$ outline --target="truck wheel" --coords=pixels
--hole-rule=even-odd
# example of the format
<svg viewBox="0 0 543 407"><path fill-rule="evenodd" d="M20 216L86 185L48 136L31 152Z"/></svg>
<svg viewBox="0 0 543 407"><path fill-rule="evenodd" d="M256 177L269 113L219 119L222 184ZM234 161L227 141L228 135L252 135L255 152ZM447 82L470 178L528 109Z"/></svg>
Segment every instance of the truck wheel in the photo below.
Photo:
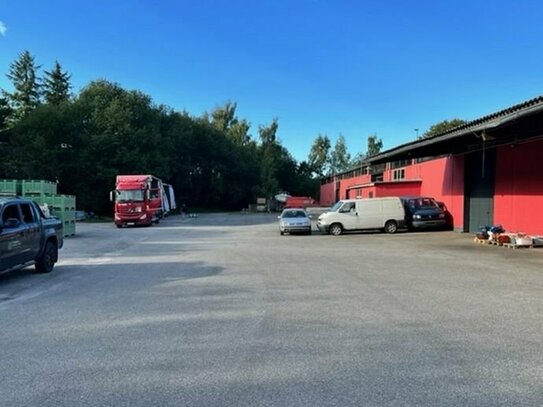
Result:
<svg viewBox="0 0 543 407"><path fill-rule="evenodd" d="M398 228L398 226L396 222L392 220L390 220L385 223L385 232L392 234L397 232Z"/></svg>
<svg viewBox="0 0 543 407"><path fill-rule="evenodd" d="M45 248L42 254L35 264L35 268L37 272L42 273L48 273L52 271L58 255L58 250L57 245L50 241L47 241L45 247Z"/></svg>
<svg viewBox="0 0 543 407"><path fill-rule="evenodd" d="M336 236L340 236L343 231L341 224L337 223L335 223L330 226L329 231L330 234Z"/></svg>

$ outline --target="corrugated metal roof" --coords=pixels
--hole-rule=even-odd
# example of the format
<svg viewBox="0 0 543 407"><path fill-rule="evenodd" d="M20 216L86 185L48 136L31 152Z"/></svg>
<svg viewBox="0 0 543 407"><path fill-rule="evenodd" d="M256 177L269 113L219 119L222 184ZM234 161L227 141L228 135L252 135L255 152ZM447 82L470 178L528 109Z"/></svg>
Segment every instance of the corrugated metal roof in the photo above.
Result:
<svg viewBox="0 0 543 407"><path fill-rule="evenodd" d="M452 129L429 138L412 141L388 150L381 153L368 159L368 163L383 162L393 159L396 156L414 149L428 146L478 131L495 128L519 117L537 112L543 109L543 96L540 96L502 110L476 119Z"/></svg>

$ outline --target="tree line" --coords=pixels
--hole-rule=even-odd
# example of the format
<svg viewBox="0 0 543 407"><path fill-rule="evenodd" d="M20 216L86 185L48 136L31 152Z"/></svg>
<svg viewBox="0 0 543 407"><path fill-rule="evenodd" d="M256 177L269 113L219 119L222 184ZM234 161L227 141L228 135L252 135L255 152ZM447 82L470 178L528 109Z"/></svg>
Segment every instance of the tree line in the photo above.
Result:
<svg viewBox="0 0 543 407"><path fill-rule="evenodd" d="M109 191L114 188L116 174L150 173L173 185L178 200L190 206L226 209L240 209L255 201L256 197L270 197L284 189L292 194L317 196L319 188L319 180L306 161L297 162L279 140L277 119L257 127L258 137L250 135L251 124L236 114L236 103L230 102L198 117L153 102L150 96L136 90L126 90L118 84L103 80L92 81L75 94L71 93L71 77L58 62L40 77L40 69L30 52L24 51L10 66L7 76L13 85L13 91L2 90L0 98L0 178L57 180L61 193L77 195L79 209L110 215Z"/></svg>
<svg viewBox="0 0 543 407"><path fill-rule="evenodd" d="M42 71L29 51L24 51L10 65L7 75L13 90L0 90L0 179L44 179L58 181L60 192L78 196L78 209L111 215L111 204L108 197L118 174L150 173L173 185L178 200L190 206L226 209L240 209L255 201L256 197L271 197L281 190L292 194L318 197L321 177L345 171L358 166L367 158L381 152L384 143L375 134L368 137L366 152L351 155L341 134L332 148L329 136L319 134L312 144L307 160L297 162L278 138L278 119L258 125L256 138L251 133L252 123L236 115L236 102L229 102L199 116L194 116L154 102L151 97L137 90L126 90L118 84L105 80L92 81L76 93L72 93L71 76L56 60L51 69ZM422 136L430 137L464 122L456 119L435 124Z"/></svg>

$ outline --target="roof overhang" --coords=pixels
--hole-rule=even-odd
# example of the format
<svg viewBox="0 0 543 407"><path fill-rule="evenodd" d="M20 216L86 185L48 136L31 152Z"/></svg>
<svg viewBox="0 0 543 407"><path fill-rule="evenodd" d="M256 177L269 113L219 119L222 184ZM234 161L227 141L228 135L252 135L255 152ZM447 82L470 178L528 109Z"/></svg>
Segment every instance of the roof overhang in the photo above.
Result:
<svg viewBox="0 0 543 407"><path fill-rule="evenodd" d="M454 129L431 138L419 140L404 144L367 159L370 164L376 164L404 159L430 157L444 155L467 153L485 148L493 148L500 145L511 144L533 140L543 137L543 96L467 123Z"/></svg>

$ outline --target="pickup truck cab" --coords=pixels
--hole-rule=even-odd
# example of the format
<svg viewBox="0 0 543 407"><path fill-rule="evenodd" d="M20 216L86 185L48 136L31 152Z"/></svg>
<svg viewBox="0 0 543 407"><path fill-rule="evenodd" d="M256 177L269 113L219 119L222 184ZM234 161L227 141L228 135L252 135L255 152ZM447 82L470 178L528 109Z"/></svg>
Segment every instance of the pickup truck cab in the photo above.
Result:
<svg viewBox="0 0 543 407"><path fill-rule="evenodd" d="M47 273L53 270L54 265L58 259L58 251L63 245L62 222L55 218L46 218L38 205L30 199L15 197L0 197L0 273L16 270L34 264L37 272Z"/></svg>

